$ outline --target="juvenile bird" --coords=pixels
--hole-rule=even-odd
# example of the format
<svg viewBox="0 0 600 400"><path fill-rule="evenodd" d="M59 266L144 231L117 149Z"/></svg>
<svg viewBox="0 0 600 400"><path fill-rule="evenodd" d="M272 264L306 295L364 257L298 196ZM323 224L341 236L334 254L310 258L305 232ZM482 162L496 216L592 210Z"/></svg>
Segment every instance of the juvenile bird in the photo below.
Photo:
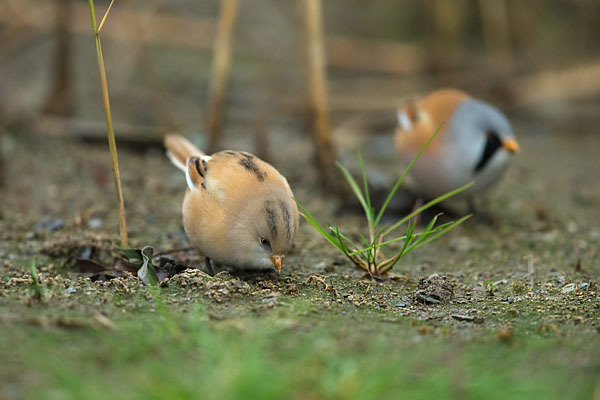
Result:
<svg viewBox="0 0 600 400"><path fill-rule="evenodd" d="M474 180L474 185L464 192L468 199L497 182L507 167L511 155L519 150L519 146L515 138L509 121L498 109L482 101L473 98L462 91L447 89L436 91L421 99L407 104L400 108L397 113L398 125L395 135L396 148L403 162L407 164L442 123L443 127L415 164L409 174L408 186L412 191L421 196L435 198Z"/></svg>
<svg viewBox="0 0 600 400"><path fill-rule="evenodd" d="M238 269L267 269L275 266L280 273L284 256L292 246L298 227L298 209L288 182L274 167L249 153L237 151L222 151L208 156L180 135L170 134L164 138L167 155L173 164L185 173L188 188L184 198L182 209L184 227L190 241L197 251L206 257L206 267L213 274L211 260Z"/></svg>

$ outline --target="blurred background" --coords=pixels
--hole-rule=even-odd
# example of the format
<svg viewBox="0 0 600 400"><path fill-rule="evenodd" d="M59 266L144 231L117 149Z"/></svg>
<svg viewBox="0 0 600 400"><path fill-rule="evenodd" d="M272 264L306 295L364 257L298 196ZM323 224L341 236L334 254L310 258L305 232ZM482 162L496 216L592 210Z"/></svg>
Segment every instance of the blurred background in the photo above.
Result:
<svg viewBox="0 0 600 400"><path fill-rule="evenodd" d="M392 109L403 101L439 87L457 87L506 108L569 105L582 99L598 101L600 82L600 3L593 0L461 0L457 1L375 0L324 0L322 8L330 109L334 124L357 113ZM126 140L129 135L143 134L147 139L166 130L197 132L205 130L213 52L220 11L220 1L117 0L101 34L117 135ZM87 2L83 0L4 0L0 20L0 116L2 124L27 121L35 131L65 135L104 135L100 88ZM300 1L241 0L233 17L231 75L227 91L223 128L225 138L229 127L242 122L250 131L260 129L269 131L305 118L307 83L302 5ZM95 1L97 20L101 19L110 1Z"/></svg>
<svg viewBox="0 0 600 400"><path fill-rule="evenodd" d="M423 0L325 0L317 11L323 31L325 85L316 89L326 101L321 111L330 118L325 125L325 134L332 132L338 159L355 158L356 148L368 145L367 156L383 162L394 160L391 138L395 122L395 108L403 102L441 87L457 87L498 106L515 122L517 137L552 132L566 136L597 131L600 119L600 2L592 0ZM310 62L310 20L315 18L304 1L253 0L219 1L116 0L102 30L101 35L117 142L141 147L160 146L164 132L179 131L211 150L233 147L251 151L267 159L295 157L300 166L315 149L311 136L312 122ZM81 0L4 0L0 17L0 126L11 135L49 136L106 143L106 133L95 47L91 31L88 2ZM231 68L213 68L215 50L220 46ZM95 1L97 21L101 19L110 1ZM384 133L382 141L368 140L370 133ZM4 154L16 147L4 140ZM220 22L226 39L218 44Z"/></svg>

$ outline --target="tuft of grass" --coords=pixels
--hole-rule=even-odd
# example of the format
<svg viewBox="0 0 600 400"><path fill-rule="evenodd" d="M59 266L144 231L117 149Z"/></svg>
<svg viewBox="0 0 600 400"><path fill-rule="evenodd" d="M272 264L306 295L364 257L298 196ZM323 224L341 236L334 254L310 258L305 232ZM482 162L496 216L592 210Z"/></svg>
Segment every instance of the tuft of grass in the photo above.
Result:
<svg viewBox="0 0 600 400"><path fill-rule="evenodd" d="M32 283L30 289L31 298L37 300L41 300L43 293L43 288L39 282L38 273L37 274L36 260L34 256L30 268L32 279Z"/></svg>
<svg viewBox="0 0 600 400"><path fill-rule="evenodd" d="M437 204L469 188L474 183L471 182L434 199L421 206L389 227L381 225L381 220L391 200L418 159L443 126L440 126L421 148L406 168L391 190L378 213L372 205L365 170L361 152L358 156L362 179L361 186L343 165L337 163L351 189L363 208L367 220L368 236L360 235L360 240L354 240L342 233L338 225L333 226L327 222L327 229L320 224L310 213L306 208L296 201L304 217L326 240L354 263L358 267L368 273L371 277L382 276L388 273L399 260L407 254L443 235L469 218L471 214L465 216L456 221L449 222L436 226L437 219L441 214L436 215L429 223L422 232L416 232L416 218L419 214ZM385 256L382 251L384 247L397 242L403 242L402 249L391 256ZM401 236L386 240L387 236L401 226L407 224L406 234Z"/></svg>
<svg viewBox="0 0 600 400"><path fill-rule="evenodd" d="M88 0L89 4L90 14L92 26L96 47L103 99L103 103L105 111L109 149L111 156L114 181L119 209L120 231L121 247L128 248L128 239L124 201L122 191L116 144L111 114L106 74L99 34L113 5L114 0L112 0L107 10L102 19L99 27L97 26L95 13L94 9L93 0Z"/></svg>

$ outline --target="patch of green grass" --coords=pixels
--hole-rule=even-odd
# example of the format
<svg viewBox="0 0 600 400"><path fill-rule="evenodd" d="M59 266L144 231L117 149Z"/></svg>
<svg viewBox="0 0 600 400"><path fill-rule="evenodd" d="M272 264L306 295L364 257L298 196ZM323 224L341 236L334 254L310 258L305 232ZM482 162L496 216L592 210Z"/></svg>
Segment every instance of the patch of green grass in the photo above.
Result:
<svg viewBox="0 0 600 400"><path fill-rule="evenodd" d="M353 317L330 315L325 318L300 317L310 306L303 300L293 300L285 319L272 313L263 318L252 317L215 322L209 319L203 305L188 314L171 314L183 333L175 337L162 318L152 313L142 313L134 318L116 318L118 330L40 328L20 324L12 327L10 336L0 339L0 353L17 341L19 363L38 378L24 385L25 394L31 398L88 399L120 398L125 399L265 399L298 398L362 399L401 398L421 399L438 398L517 399L542 398L548 399L590 398L599 374L600 349L592 343L565 343L564 339L521 336L517 332L509 344L497 340L494 332L484 333L477 339L462 339L456 335L420 335L408 320L399 319L397 323L385 323L357 314ZM568 362L579 358L579 363Z"/></svg>

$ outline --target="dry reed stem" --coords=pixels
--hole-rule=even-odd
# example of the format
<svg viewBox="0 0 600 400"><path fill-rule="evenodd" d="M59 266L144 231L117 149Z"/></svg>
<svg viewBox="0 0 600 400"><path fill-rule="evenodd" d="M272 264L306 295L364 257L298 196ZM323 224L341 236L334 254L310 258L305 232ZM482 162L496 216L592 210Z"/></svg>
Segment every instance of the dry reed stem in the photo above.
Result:
<svg viewBox="0 0 600 400"><path fill-rule="evenodd" d="M96 32L96 35L100 35L99 34L104 24L111 9L115 0L112 0L107 10L104 15L98 28Z"/></svg>
<svg viewBox="0 0 600 400"><path fill-rule="evenodd" d="M436 72L436 78L439 84L444 84L439 72L456 69L462 61L461 56L464 50L467 4L465 0L456 0L452 1L442 0L434 0L426 3L429 7L430 26L432 30L431 34L430 53L430 61Z"/></svg>
<svg viewBox="0 0 600 400"><path fill-rule="evenodd" d="M126 221L124 201L122 192L116 145L115 137L112 122L106 74L102 52L101 44L96 23L96 19L93 4L93 0L89 0L90 14L95 41L102 89L103 103L105 111L109 149L111 156L116 194L119 205L120 233L121 243L121 248L128 248L128 242Z"/></svg>
<svg viewBox="0 0 600 400"><path fill-rule="evenodd" d="M55 0L55 22L54 35L56 39L56 47L52 56L53 60L52 73L53 79L51 91L44 102L43 111L47 113L57 114L67 116L73 114L74 105L71 69L72 63L72 45L71 26L73 19L73 8L71 0Z"/></svg>
<svg viewBox="0 0 600 400"><path fill-rule="evenodd" d="M206 125L209 137L208 150L211 153L217 150L222 127L223 109L230 71L234 29L236 24L238 4L238 0L222 0L218 26L214 46L214 55L209 92L209 102L206 117L207 122Z"/></svg>
<svg viewBox="0 0 600 400"><path fill-rule="evenodd" d="M320 0L300 0L303 7L303 16L305 27L305 46L308 77L308 88L310 117L313 123L313 135L315 142L318 160L326 183L334 183L334 163L335 159L330 128L326 74L326 60L324 47L323 32L322 9Z"/></svg>

